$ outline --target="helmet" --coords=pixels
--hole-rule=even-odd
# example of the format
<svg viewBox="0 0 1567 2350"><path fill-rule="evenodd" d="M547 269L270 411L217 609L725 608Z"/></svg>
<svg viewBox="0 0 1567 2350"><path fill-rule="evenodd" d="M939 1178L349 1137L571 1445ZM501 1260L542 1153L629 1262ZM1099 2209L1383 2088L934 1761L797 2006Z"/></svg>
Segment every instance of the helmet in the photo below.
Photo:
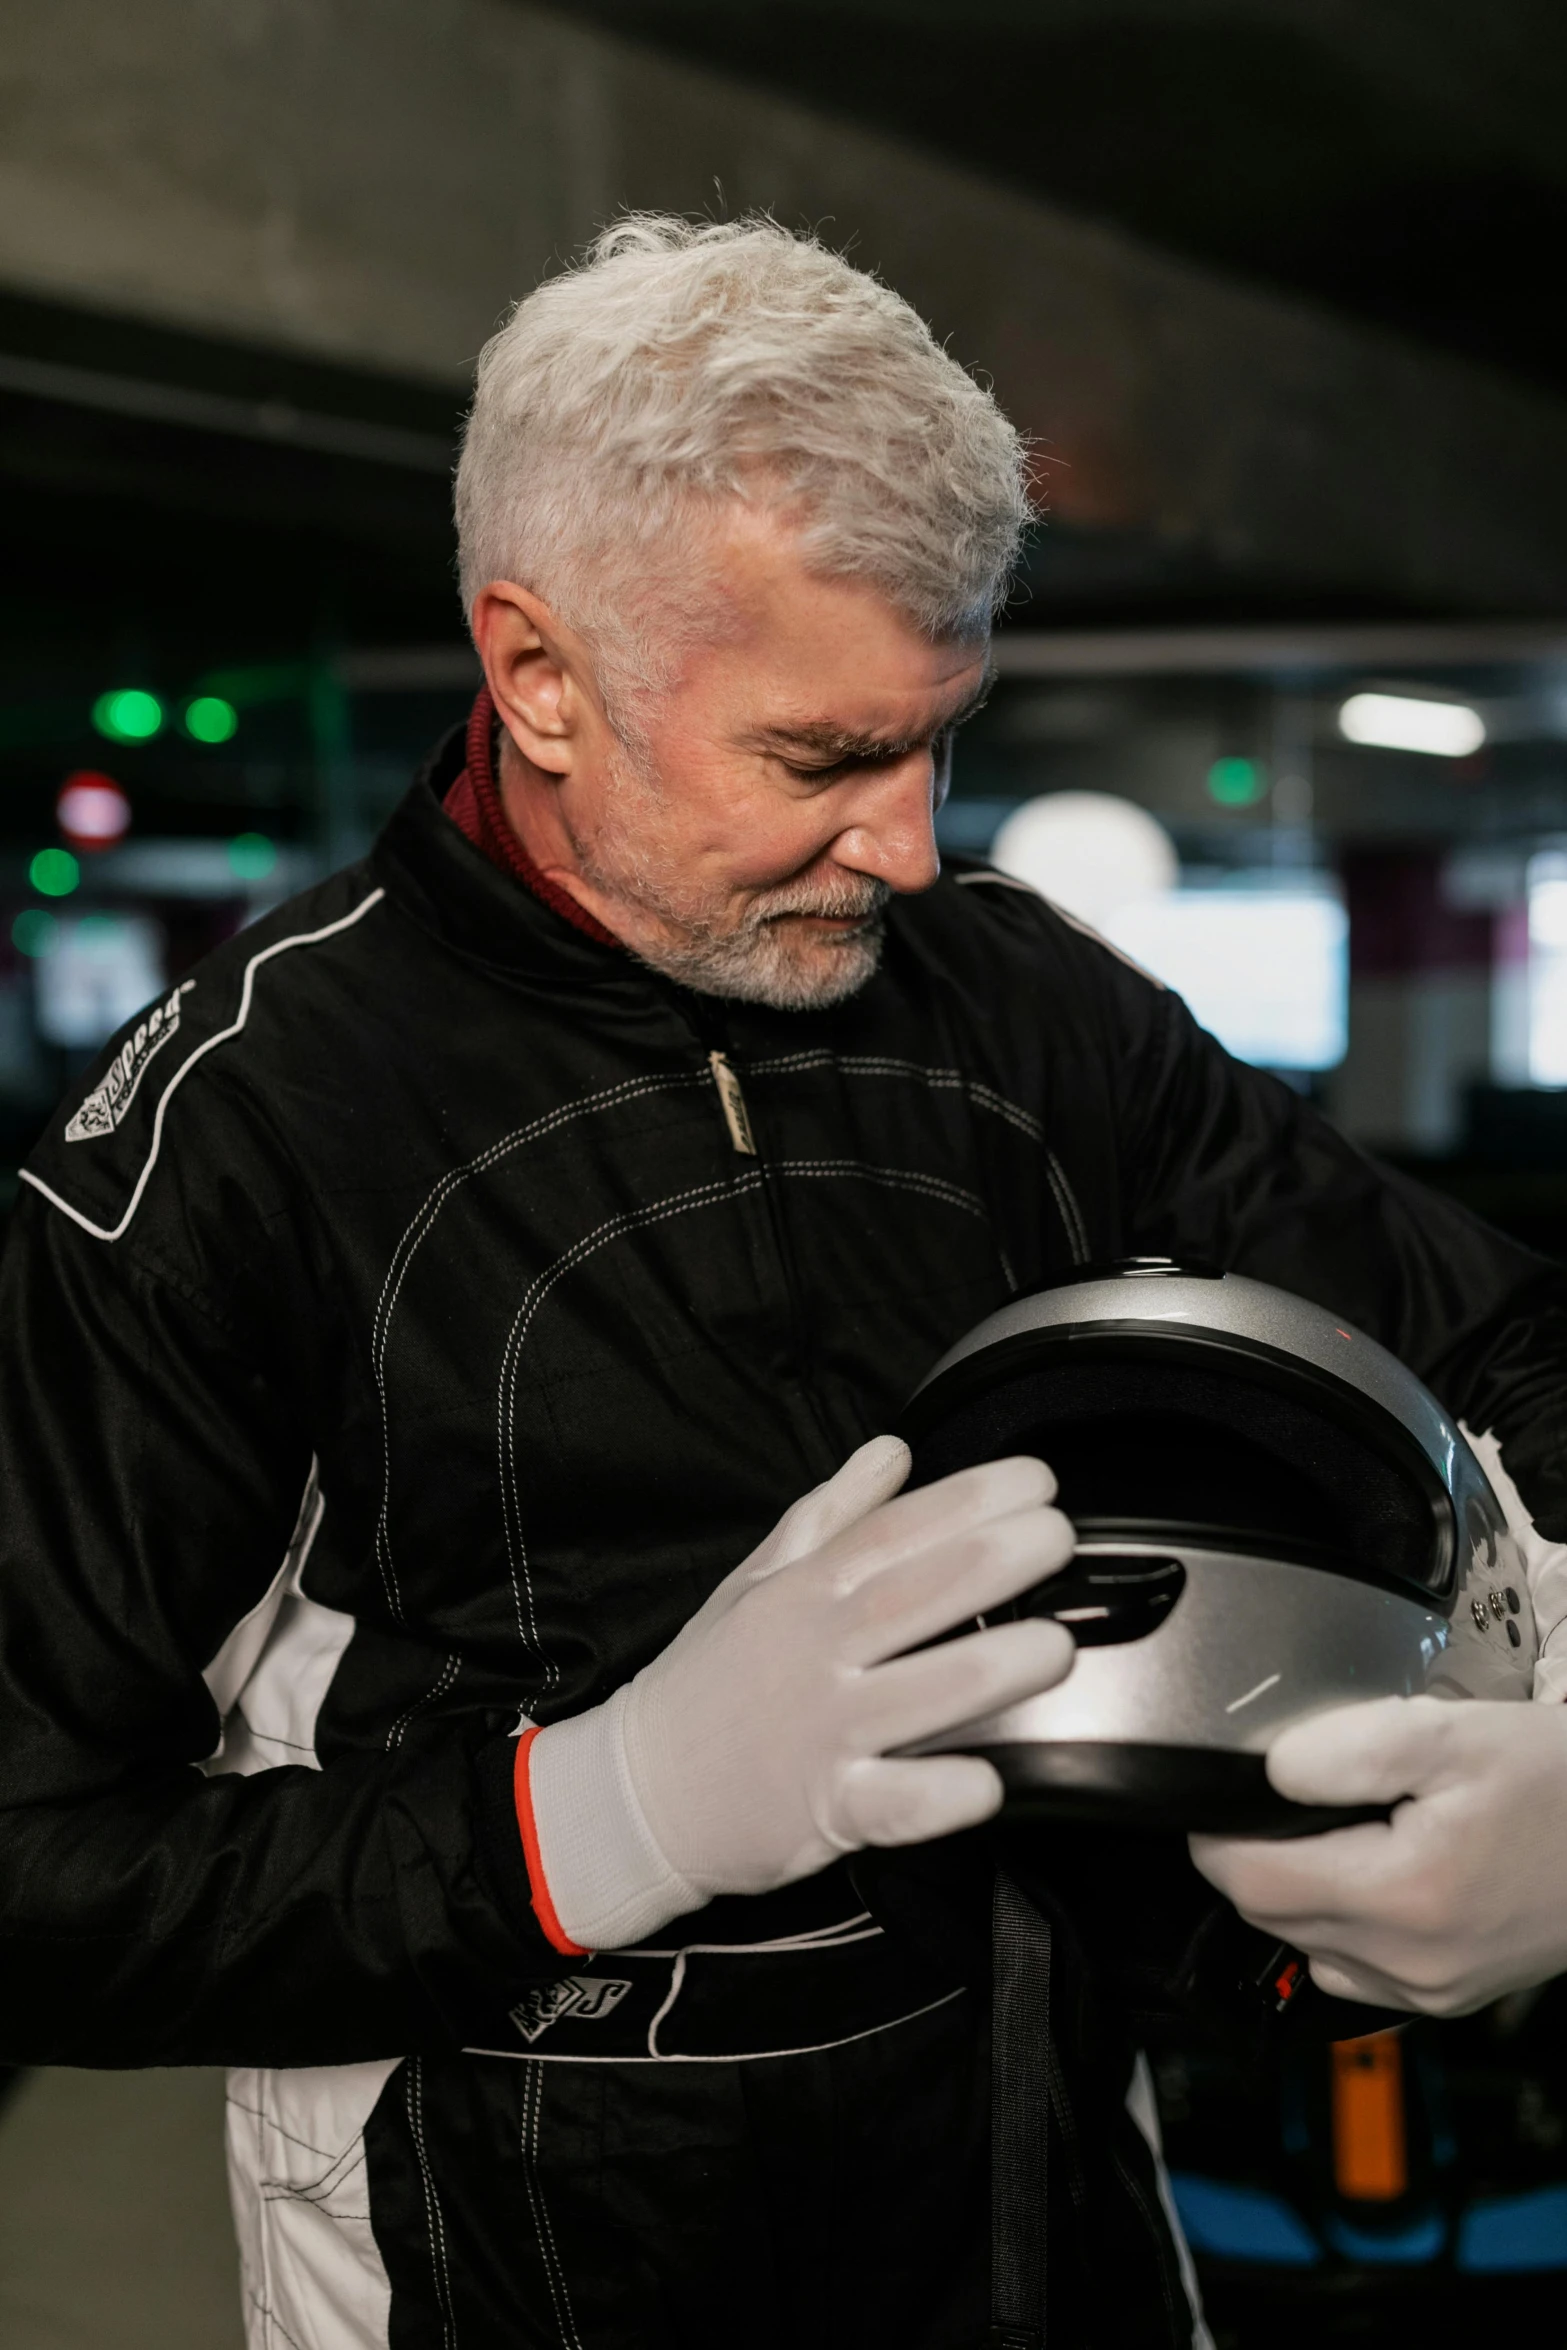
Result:
<svg viewBox="0 0 1567 2350"><path fill-rule="evenodd" d="M1522 1553L1477 1458L1435 1397L1382 1346L1320 1307L1254 1280L1155 1258L1100 1268L1007 1305L954 1346L917 1391L903 1419L917 1484L1007 1453L1037 1454L1051 1464L1079 1538L1073 1562L1017 1604L1070 1626L1079 1654L1062 1684L921 1747L985 1754L1001 1771L1010 1812L1236 1833L1291 1834L1385 1812L1308 1811L1275 1794L1265 1777L1264 1750L1285 1725L1336 1703L1382 1695L1528 1698L1537 1646Z"/></svg>

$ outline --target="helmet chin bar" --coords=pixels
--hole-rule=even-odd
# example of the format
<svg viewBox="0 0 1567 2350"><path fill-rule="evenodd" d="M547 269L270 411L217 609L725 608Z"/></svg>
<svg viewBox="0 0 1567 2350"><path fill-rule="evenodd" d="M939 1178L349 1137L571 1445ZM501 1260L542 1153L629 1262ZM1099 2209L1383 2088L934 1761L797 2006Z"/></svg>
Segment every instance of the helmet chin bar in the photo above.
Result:
<svg viewBox="0 0 1567 2350"><path fill-rule="evenodd" d="M1262 1756L1178 1746L1064 1740L969 1748L997 1766L1007 1790L1008 1816L1118 1825L1133 1819L1143 1828L1288 1838L1390 1817L1392 1806L1306 1806L1286 1801L1268 1782Z"/></svg>
<svg viewBox="0 0 1567 2350"><path fill-rule="evenodd" d="M1306 1810L1277 1795L1265 1777L1264 1752L1286 1725L1332 1705L1386 1694L1527 1698L1537 1646L1522 1558L1478 1460L1426 1388L1382 1348L1307 1302L1248 1280L1154 1262L1125 1266L1013 1302L957 1346L914 1397L903 1420L919 1483L1006 1453L1036 1453L1051 1464L1080 1537L1074 1562L1016 1605L1067 1625L1079 1648L1073 1671L1058 1687L943 1737L941 1749L984 1754L1003 1776L1009 1816L1265 1835L1302 1834L1387 1812Z"/></svg>

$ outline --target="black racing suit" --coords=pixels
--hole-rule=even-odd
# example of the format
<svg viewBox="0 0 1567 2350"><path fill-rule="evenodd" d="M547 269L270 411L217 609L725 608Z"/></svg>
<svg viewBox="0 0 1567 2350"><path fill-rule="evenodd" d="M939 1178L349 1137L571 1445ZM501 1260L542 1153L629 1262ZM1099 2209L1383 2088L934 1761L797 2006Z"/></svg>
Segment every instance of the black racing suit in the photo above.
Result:
<svg viewBox="0 0 1567 2350"><path fill-rule="evenodd" d="M0 2059L116 2066L226 2062L253 2344L441 2350L974 2345L987 2311L985 2006L868 1917L840 1869L767 1900L721 1902L636 1951L562 1961L536 1924L509 1794L514 1730L597 1702L656 1652L795 1497L881 1428L948 1344L1009 1297L1095 1258L1189 1252L1301 1292L1373 1331L1477 1429L1494 1427L1539 1522L1567 1535L1564 1279L1543 1262L1358 1155L1284 1086L1229 1059L1171 996L1019 886L972 867L893 907L880 974L836 1010L793 1015L695 997L576 930L481 856L439 805L463 758L455 736L408 795L371 857L244 931L115 1043L28 1165L4 1259L0 1423ZM1094 2074L1106 2106L1087 2130L1102 2159L1071 2341L1163 2346L1192 2338L1149 2149L1120 2111L1126 2066ZM757 1149L741 1151L714 1081L715 1052L739 1075Z"/></svg>

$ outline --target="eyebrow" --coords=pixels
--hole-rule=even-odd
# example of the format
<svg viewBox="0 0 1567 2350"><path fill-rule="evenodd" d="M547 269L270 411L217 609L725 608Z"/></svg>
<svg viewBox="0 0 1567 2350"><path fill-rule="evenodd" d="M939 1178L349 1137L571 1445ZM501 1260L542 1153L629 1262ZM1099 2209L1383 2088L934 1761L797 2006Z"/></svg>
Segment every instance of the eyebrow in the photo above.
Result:
<svg viewBox="0 0 1567 2350"><path fill-rule="evenodd" d="M988 698L995 675L989 667L979 685L960 707L932 728L908 739L846 730L827 720L803 720L797 724L761 728L749 739L755 748L806 753L821 760L823 765L899 758L973 717Z"/></svg>

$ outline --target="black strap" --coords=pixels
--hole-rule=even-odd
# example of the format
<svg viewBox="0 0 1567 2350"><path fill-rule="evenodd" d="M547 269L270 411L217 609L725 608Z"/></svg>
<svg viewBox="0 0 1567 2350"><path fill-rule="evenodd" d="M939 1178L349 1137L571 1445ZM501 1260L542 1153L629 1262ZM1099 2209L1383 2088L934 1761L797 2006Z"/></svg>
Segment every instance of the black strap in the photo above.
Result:
<svg viewBox="0 0 1567 2350"><path fill-rule="evenodd" d="M1051 1928L1006 1874L997 1872L992 1901L993 1984L991 2066L992 2115L991 2124L992 2272L989 2350L1045 2350L1050 2088L1053 2063L1050 2029Z"/></svg>

